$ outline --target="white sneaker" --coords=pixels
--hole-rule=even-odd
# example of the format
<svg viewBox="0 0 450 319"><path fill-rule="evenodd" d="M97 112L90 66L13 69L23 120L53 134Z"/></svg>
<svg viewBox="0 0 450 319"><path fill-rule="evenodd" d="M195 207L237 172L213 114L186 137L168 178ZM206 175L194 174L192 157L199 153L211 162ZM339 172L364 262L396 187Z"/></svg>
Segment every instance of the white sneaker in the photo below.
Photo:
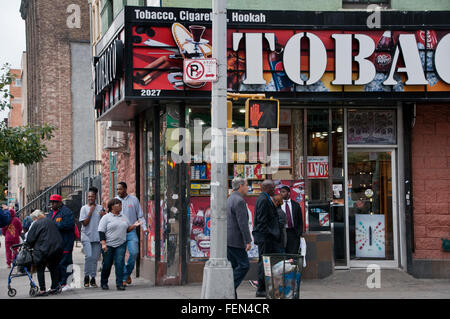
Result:
<svg viewBox="0 0 450 319"><path fill-rule="evenodd" d="M72 290L72 287L70 285L66 285L62 287L62 292L64 292Z"/></svg>

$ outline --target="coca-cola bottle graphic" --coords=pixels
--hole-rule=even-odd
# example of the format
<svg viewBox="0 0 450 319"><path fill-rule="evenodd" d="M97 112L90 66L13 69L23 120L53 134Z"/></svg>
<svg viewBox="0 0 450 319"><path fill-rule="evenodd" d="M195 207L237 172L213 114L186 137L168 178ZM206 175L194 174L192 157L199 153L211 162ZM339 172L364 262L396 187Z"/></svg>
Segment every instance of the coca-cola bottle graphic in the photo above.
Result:
<svg viewBox="0 0 450 319"><path fill-rule="evenodd" d="M385 72L389 71L392 63L392 59L391 50L394 44L391 31L385 31L379 40L377 44L376 49L374 56L374 64L377 72Z"/></svg>
<svg viewBox="0 0 450 319"><path fill-rule="evenodd" d="M202 233L203 233L205 224L204 217L204 212L200 208L197 214L192 223L191 234L191 239L196 239L196 236Z"/></svg>
<svg viewBox="0 0 450 319"><path fill-rule="evenodd" d="M276 42L275 50L268 55L269 64L272 71L277 71L272 73L273 80L277 91L292 91L292 81L290 81L288 77L284 71L283 60L283 48Z"/></svg>

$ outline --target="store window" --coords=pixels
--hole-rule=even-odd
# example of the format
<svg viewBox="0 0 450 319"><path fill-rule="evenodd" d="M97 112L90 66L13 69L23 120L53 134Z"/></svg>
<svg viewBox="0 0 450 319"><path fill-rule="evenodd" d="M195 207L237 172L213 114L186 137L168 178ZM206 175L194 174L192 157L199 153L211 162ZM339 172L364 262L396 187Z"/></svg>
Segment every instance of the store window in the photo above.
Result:
<svg viewBox="0 0 450 319"><path fill-rule="evenodd" d="M211 168L210 157L211 135L211 111L209 107L198 107L190 106L188 113L188 121L191 143L192 158L189 170L190 195L189 208L189 253L192 260L205 260L209 258L210 226L211 209L210 205L211 197ZM270 133L245 129L245 105L235 104L231 112L232 118L227 132L228 176L228 193L232 192L231 183L234 177L242 177L248 179L249 193L245 199L247 203L249 215L249 226L252 231L254 216L254 208L257 196L261 193L261 182L269 176L266 172L269 146ZM249 258L258 258L257 248L254 244L248 254Z"/></svg>
<svg viewBox="0 0 450 319"><path fill-rule="evenodd" d="M377 5L384 9L390 8L390 0L342 0L342 7L345 9L365 9L370 5Z"/></svg>
<svg viewBox="0 0 450 319"><path fill-rule="evenodd" d="M174 156L176 147L180 142L179 128L180 126L180 106L176 104L167 104L160 113L160 191L161 201L160 205L162 241L160 260L166 264L166 277L179 278L180 274L181 232L182 230L181 215L185 209L181 207L182 198L181 191L183 185L180 176L180 163L175 160Z"/></svg>
<svg viewBox="0 0 450 319"><path fill-rule="evenodd" d="M331 216L331 221L333 225L334 247L335 266L347 266L346 239L346 233L345 202L345 187L344 164L344 109L332 109L331 146L332 152L331 150L332 193Z"/></svg>
<svg viewBox="0 0 450 319"><path fill-rule="evenodd" d="M347 113L348 119L348 144L353 145L393 145L397 144L396 127L396 114L395 110L366 110L362 109L356 110L349 109Z"/></svg>
<svg viewBox="0 0 450 319"><path fill-rule="evenodd" d="M350 258L353 260L365 260L369 259L394 260L393 199L392 158L392 152L386 151L362 151L354 149L348 152L349 205L350 251Z"/></svg>
<svg viewBox="0 0 450 319"><path fill-rule="evenodd" d="M117 153L115 152L110 152L110 175L109 173L110 181L110 198L113 198L117 196Z"/></svg>
<svg viewBox="0 0 450 319"><path fill-rule="evenodd" d="M329 109L307 109L307 118L305 142L306 144L306 181L308 208L308 218L309 230L314 231L326 231L330 230L330 193L331 187L329 173L329 136L330 132L329 127L330 113Z"/></svg>
<svg viewBox="0 0 450 319"><path fill-rule="evenodd" d="M144 163L145 185L145 192L144 196L146 217L146 223L150 229L144 244L144 249L146 257L155 258L156 254L155 249L156 228L155 201L155 193L156 189L155 184L156 183L154 171L154 153L153 127L152 112L149 111L144 122Z"/></svg>

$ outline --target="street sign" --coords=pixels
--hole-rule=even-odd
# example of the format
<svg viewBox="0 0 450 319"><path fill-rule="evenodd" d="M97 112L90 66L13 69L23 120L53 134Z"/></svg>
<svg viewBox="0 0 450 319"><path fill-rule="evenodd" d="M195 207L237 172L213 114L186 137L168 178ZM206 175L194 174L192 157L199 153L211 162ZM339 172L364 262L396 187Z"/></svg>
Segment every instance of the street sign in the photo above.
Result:
<svg viewBox="0 0 450 319"><path fill-rule="evenodd" d="M267 129L274 130L278 129L279 125L279 100L273 99L247 99L246 104L246 128L263 129Z"/></svg>
<svg viewBox="0 0 450 319"><path fill-rule="evenodd" d="M217 59L207 58L209 59L184 59L183 75L183 79L185 83L194 82L213 82L217 81Z"/></svg>

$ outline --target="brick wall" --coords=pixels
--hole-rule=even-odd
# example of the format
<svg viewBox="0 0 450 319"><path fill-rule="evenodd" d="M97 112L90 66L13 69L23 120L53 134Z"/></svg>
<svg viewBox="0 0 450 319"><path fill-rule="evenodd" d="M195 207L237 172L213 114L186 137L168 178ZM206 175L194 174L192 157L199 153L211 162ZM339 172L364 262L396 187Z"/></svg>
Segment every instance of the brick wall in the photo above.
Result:
<svg viewBox="0 0 450 319"><path fill-rule="evenodd" d="M22 101L22 86L16 86L16 80L10 86L10 93L13 97L10 102L12 108L10 110L8 117L8 126L12 127L22 126L22 107L21 109ZM14 75L16 79L21 80L21 70L17 69L11 69L10 72Z"/></svg>
<svg viewBox="0 0 450 319"><path fill-rule="evenodd" d="M117 153L117 159L116 163L117 171L117 182L124 181L127 185L128 189L127 190L128 194L136 195L136 185L135 162L135 134L129 133L128 136L128 147L129 153L125 153L121 152ZM102 204L106 209L107 205L107 202L111 199L110 194L110 185L111 181L110 176L110 152L103 149L102 156Z"/></svg>
<svg viewBox="0 0 450 319"><path fill-rule="evenodd" d="M89 42L89 11L88 2L84 0L63 0L59 1L47 0L21 0L29 4L25 19L26 23L28 82L28 123L41 125L45 123L51 124L56 127L53 138L46 143L49 153L48 157L41 163L30 168L29 181L27 191L31 193L38 191L57 182L72 171L72 106L71 83L71 55L70 42ZM67 7L72 4L80 5L80 14L81 28L68 28L67 19L73 12L67 12Z"/></svg>
<svg viewBox="0 0 450 319"><path fill-rule="evenodd" d="M450 238L450 118L450 105L443 104L423 105L418 104L416 111L416 120L412 136L412 157L414 204L414 226L415 252L412 258L419 259L450 259L450 253L441 251L441 238Z"/></svg>

